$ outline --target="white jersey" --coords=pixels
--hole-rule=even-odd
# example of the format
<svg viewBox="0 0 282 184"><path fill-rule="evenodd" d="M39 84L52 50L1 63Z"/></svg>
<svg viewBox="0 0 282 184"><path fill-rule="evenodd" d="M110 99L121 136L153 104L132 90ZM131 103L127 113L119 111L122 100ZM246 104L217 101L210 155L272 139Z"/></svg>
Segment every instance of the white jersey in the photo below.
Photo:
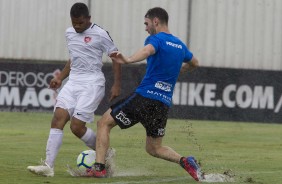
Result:
<svg viewBox="0 0 282 184"><path fill-rule="evenodd" d="M102 59L103 53L109 54L114 51L118 51L107 31L104 30L95 24L92 24L88 29L81 33L76 32L72 26L66 30L66 37L71 63L70 67L71 70L69 76L69 80L73 82L82 83L94 83L97 85L105 85L105 79L104 75L102 71L102 65L103 67Z"/></svg>

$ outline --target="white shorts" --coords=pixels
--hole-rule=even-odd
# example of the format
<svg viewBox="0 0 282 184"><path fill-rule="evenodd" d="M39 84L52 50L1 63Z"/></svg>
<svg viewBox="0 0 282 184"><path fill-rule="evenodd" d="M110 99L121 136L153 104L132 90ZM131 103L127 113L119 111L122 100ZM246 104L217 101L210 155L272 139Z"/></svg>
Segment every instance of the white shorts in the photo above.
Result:
<svg viewBox="0 0 282 184"><path fill-rule="evenodd" d="M92 84L79 84L68 81L63 87L60 91L56 99L56 103L54 109L54 110L58 107L62 108L67 110L71 118L74 117L84 122L88 122L89 123L93 122L94 118L94 112L97 108L102 100L105 94L105 86L98 85Z"/></svg>

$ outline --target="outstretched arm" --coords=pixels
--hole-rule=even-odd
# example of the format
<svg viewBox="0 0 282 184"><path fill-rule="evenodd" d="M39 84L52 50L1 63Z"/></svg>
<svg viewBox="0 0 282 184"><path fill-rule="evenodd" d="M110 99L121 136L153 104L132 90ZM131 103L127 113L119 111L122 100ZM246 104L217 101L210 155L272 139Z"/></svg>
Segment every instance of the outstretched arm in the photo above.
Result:
<svg viewBox="0 0 282 184"><path fill-rule="evenodd" d="M114 52L111 54L110 55L111 59L112 59L118 63L123 64L127 64L132 63L139 62L147 58L155 53L155 51L154 47L150 44L149 44L144 47L136 52L136 53L129 57L124 56L121 52Z"/></svg>

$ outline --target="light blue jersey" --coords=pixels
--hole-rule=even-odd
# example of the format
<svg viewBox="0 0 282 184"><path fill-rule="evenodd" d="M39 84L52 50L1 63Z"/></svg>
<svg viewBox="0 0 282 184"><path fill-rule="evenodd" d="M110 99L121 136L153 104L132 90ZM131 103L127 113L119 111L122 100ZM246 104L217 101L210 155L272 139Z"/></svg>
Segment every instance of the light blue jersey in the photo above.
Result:
<svg viewBox="0 0 282 184"><path fill-rule="evenodd" d="M171 106L172 100L173 91L181 68L183 62L187 62L191 60L194 55L189 51L184 43L176 37L171 34L161 32L154 35L149 36L145 41L145 45L151 44L155 49L155 54L148 57L147 62L146 73L141 83L138 87L135 92L147 98L158 100L170 106Z"/></svg>

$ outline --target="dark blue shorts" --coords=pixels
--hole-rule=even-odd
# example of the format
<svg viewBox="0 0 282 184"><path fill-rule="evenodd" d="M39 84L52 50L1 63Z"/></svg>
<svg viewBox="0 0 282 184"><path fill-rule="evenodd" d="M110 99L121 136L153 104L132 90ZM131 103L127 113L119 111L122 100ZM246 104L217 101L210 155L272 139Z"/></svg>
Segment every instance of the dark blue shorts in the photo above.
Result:
<svg viewBox="0 0 282 184"><path fill-rule="evenodd" d="M128 97L121 100L111 106L112 111L111 114L114 119L121 129L126 129L140 122L146 130L147 136L156 137L161 137L165 135L165 129L167 121L169 107L165 104L160 101L152 99L146 98L136 93L133 93Z"/></svg>

